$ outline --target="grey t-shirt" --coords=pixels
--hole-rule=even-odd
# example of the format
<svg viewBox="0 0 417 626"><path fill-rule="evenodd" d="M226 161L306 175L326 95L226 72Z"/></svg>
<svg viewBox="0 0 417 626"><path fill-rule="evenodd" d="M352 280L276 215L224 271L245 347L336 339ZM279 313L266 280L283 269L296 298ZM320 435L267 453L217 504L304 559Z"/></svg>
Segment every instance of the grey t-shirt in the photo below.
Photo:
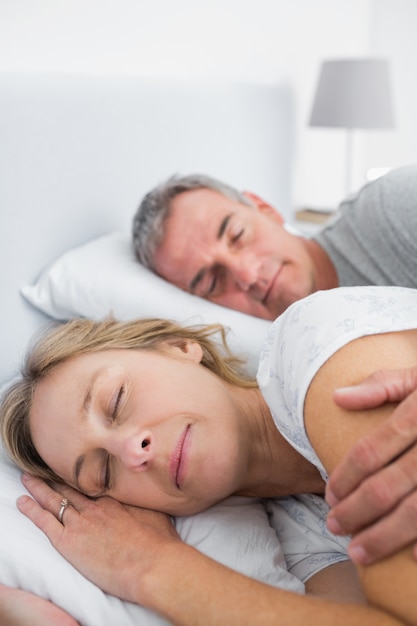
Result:
<svg viewBox="0 0 417 626"><path fill-rule="evenodd" d="M341 203L338 216L313 238L327 253L335 266L340 286L369 285L391 285L417 288L417 166L413 165L399 168L372 182L367 184L357 193L351 196Z"/></svg>

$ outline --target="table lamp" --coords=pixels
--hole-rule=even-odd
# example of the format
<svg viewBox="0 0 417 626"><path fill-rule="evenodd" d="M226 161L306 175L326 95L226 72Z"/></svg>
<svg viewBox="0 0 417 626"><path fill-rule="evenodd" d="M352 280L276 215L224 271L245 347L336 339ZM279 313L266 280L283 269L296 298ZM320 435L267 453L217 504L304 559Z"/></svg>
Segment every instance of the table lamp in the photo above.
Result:
<svg viewBox="0 0 417 626"><path fill-rule="evenodd" d="M363 59L329 60L322 62L321 69L311 114L309 125L316 127L346 128L345 182L346 194L352 192L353 129L378 129L394 127L393 112L388 61L383 59L365 58Z"/></svg>

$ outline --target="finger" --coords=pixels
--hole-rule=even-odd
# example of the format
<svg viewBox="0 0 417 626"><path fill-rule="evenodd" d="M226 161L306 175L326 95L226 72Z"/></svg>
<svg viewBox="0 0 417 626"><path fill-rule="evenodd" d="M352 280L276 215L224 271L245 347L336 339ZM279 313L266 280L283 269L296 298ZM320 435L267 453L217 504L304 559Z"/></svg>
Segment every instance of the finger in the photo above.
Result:
<svg viewBox="0 0 417 626"><path fill-rule="evenodd" d="M399 402L403 400L417 388L417 367L397 370L381 370L373 373L358 385L336 389L333 396L336 403L343 408L354 410L372 408L388 402Z"/></svg>
<svg viewBox="0 0 417 626"><path fill-rule="evenodd" d="M417 392L415 392L399 405L388 419L357 441L355 445L350 449L345 457L334 470L327 486L326 497L328 504L332 506L352 492L366 477L377 471L405 451L417 441Z"/></svg>
<svg viewBox="0 0 417 626"><path fill-rule="evenodd" d="M349 546L349 554L353 561L362 565L366 565L375 562L392 554L416 541L417 529L417 490L407 498L388 516L356 536L351 542ZM414 547L414 553L417 559L417 547Z"/></svg>
<svg viewBox="0 0 417 626"><path fill-rule="evenodd" d="M50 486L43 480L26 473L22 474L22 482L31 494L42 507L50 512L58 514L62 498L62 494L58 491Z"/></svg>
<svg viewBox="0 0 417 626"><path fill-rule="evenodd" d="M375 475L363 481L360 487L334 507L328 515L328 528L335 534L354 534L393 510L401 500L416 489L417 467L417 445L394 463L387 466Z"/></svg>
<svg viewBox="0 0 417 626"><path fill-rule="evenodd" d="M44 510L52 514L62 527L64 515L67 523L69 521L69 517L75 510L74 504L66 497L67 503L63 508L64 497L62 493L56 490L40 479L27 474L22 475L22 482L40 506Z"/></svg>
<svg viewBox="0 0 417 626"><path fill-rule="evenodd" d="M27 473L23 473L22 478L22 482L31 494L41 503L41 498L44 498L50 495L52 499L52 493L58 494L60 500L63 497L67 498L74 508L80 511L91 502L91 499L85 496L78 491L63 483L48 484L44 481Z"/></svg>
<svg viewBox="0 0 417 626"><path fill-rule="evenodd" d="M40 530L46 534L53 544L57 542L63 531L64 527L52 513L43 507L31 497L25 495L19 497L17 501L17 506L20 512L30 519Z"/></svg>
<svg viewBox="0 0 417 626"><path fill-rule="evenodd" d="M63 496L68 499L72 506L76 508L78 511L82 512L93 500L87 496L86 496L77 490L71 487L64 483L60 484L52 485L53 488Z"/></svg>

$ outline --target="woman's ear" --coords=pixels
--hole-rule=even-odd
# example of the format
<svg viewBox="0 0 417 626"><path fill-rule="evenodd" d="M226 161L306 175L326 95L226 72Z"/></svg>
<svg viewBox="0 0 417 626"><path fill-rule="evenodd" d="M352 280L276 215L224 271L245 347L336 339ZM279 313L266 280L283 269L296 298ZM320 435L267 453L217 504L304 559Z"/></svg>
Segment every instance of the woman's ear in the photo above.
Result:
<svg viewBox="0 0 417 626"><path fill-rule="evenodd" d="M188 339L180 339L170 342L164 342L164 347L167 351L173 355L193 361L196 363L200 363L203 357L203 350L200 344L196 341Z"/></svg>
<svg viewBox="0 0 417 626"><path fill-rule="evenodd" d="M260 196L248 191L242 193L256 206L258 210L267 214L270 218L279 223L283 224L285 220L281 213L270 204L264 200Z"/></svg>
<svg viewBox="0 0 417 626"><path fill-rule="evenodd" d="M203 357L203 350L201 346L197 341L189 340L184 340L183 344L181 348L186 356L191 360L197 363L200 363Z"/></svg>

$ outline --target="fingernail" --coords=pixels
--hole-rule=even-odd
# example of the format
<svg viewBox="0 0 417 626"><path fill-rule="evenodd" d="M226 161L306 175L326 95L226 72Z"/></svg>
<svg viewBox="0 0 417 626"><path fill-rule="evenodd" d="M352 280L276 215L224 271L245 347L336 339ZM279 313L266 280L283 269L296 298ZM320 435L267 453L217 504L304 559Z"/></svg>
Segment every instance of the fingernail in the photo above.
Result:
<svg viewBox="0 0 417 626"><path fill-rule="evenodd" d="M24 471L21 478L22 482L28 482L33 479L33 476L29 473Z"/></svg>
<svg viewBox="0 0 417 626"><path fill-rule="evenodd" d="M16 504L19 509L20 507L20 505L22 505L28 500L28 496L24 495L17 497Z"/></svg>
<svg viewBox="0 0 417 626"><path fill-rule="evenodd" d="M339 501L338 499L330 488L327 488L325 495L325 499L328 505L331 507L335 506Z"/></svg>
<svg viewBox="0 0 417 626"><path fill-rule="evenodd" d="M352 393L357 391L357 386L348 386L344 387L340 387L335 390L335 394L336 393L340 395L348 395Z"/></svg>
<svg viewBox="0 0 417 626"><path fill-rule="evenodd" d="M370 562L370 558L367 552L362 546L355 545L353 546L349 546L348 553L352 561L356 563L361 565L365 565Z"/></svg>
<svg viewBox="0 0 417 626"><path fill-rule="evenodd" d="M343 534L343 530L341 526L335 517L329 515L327 519L327 527L333 534L338 535Z"/></svg>

